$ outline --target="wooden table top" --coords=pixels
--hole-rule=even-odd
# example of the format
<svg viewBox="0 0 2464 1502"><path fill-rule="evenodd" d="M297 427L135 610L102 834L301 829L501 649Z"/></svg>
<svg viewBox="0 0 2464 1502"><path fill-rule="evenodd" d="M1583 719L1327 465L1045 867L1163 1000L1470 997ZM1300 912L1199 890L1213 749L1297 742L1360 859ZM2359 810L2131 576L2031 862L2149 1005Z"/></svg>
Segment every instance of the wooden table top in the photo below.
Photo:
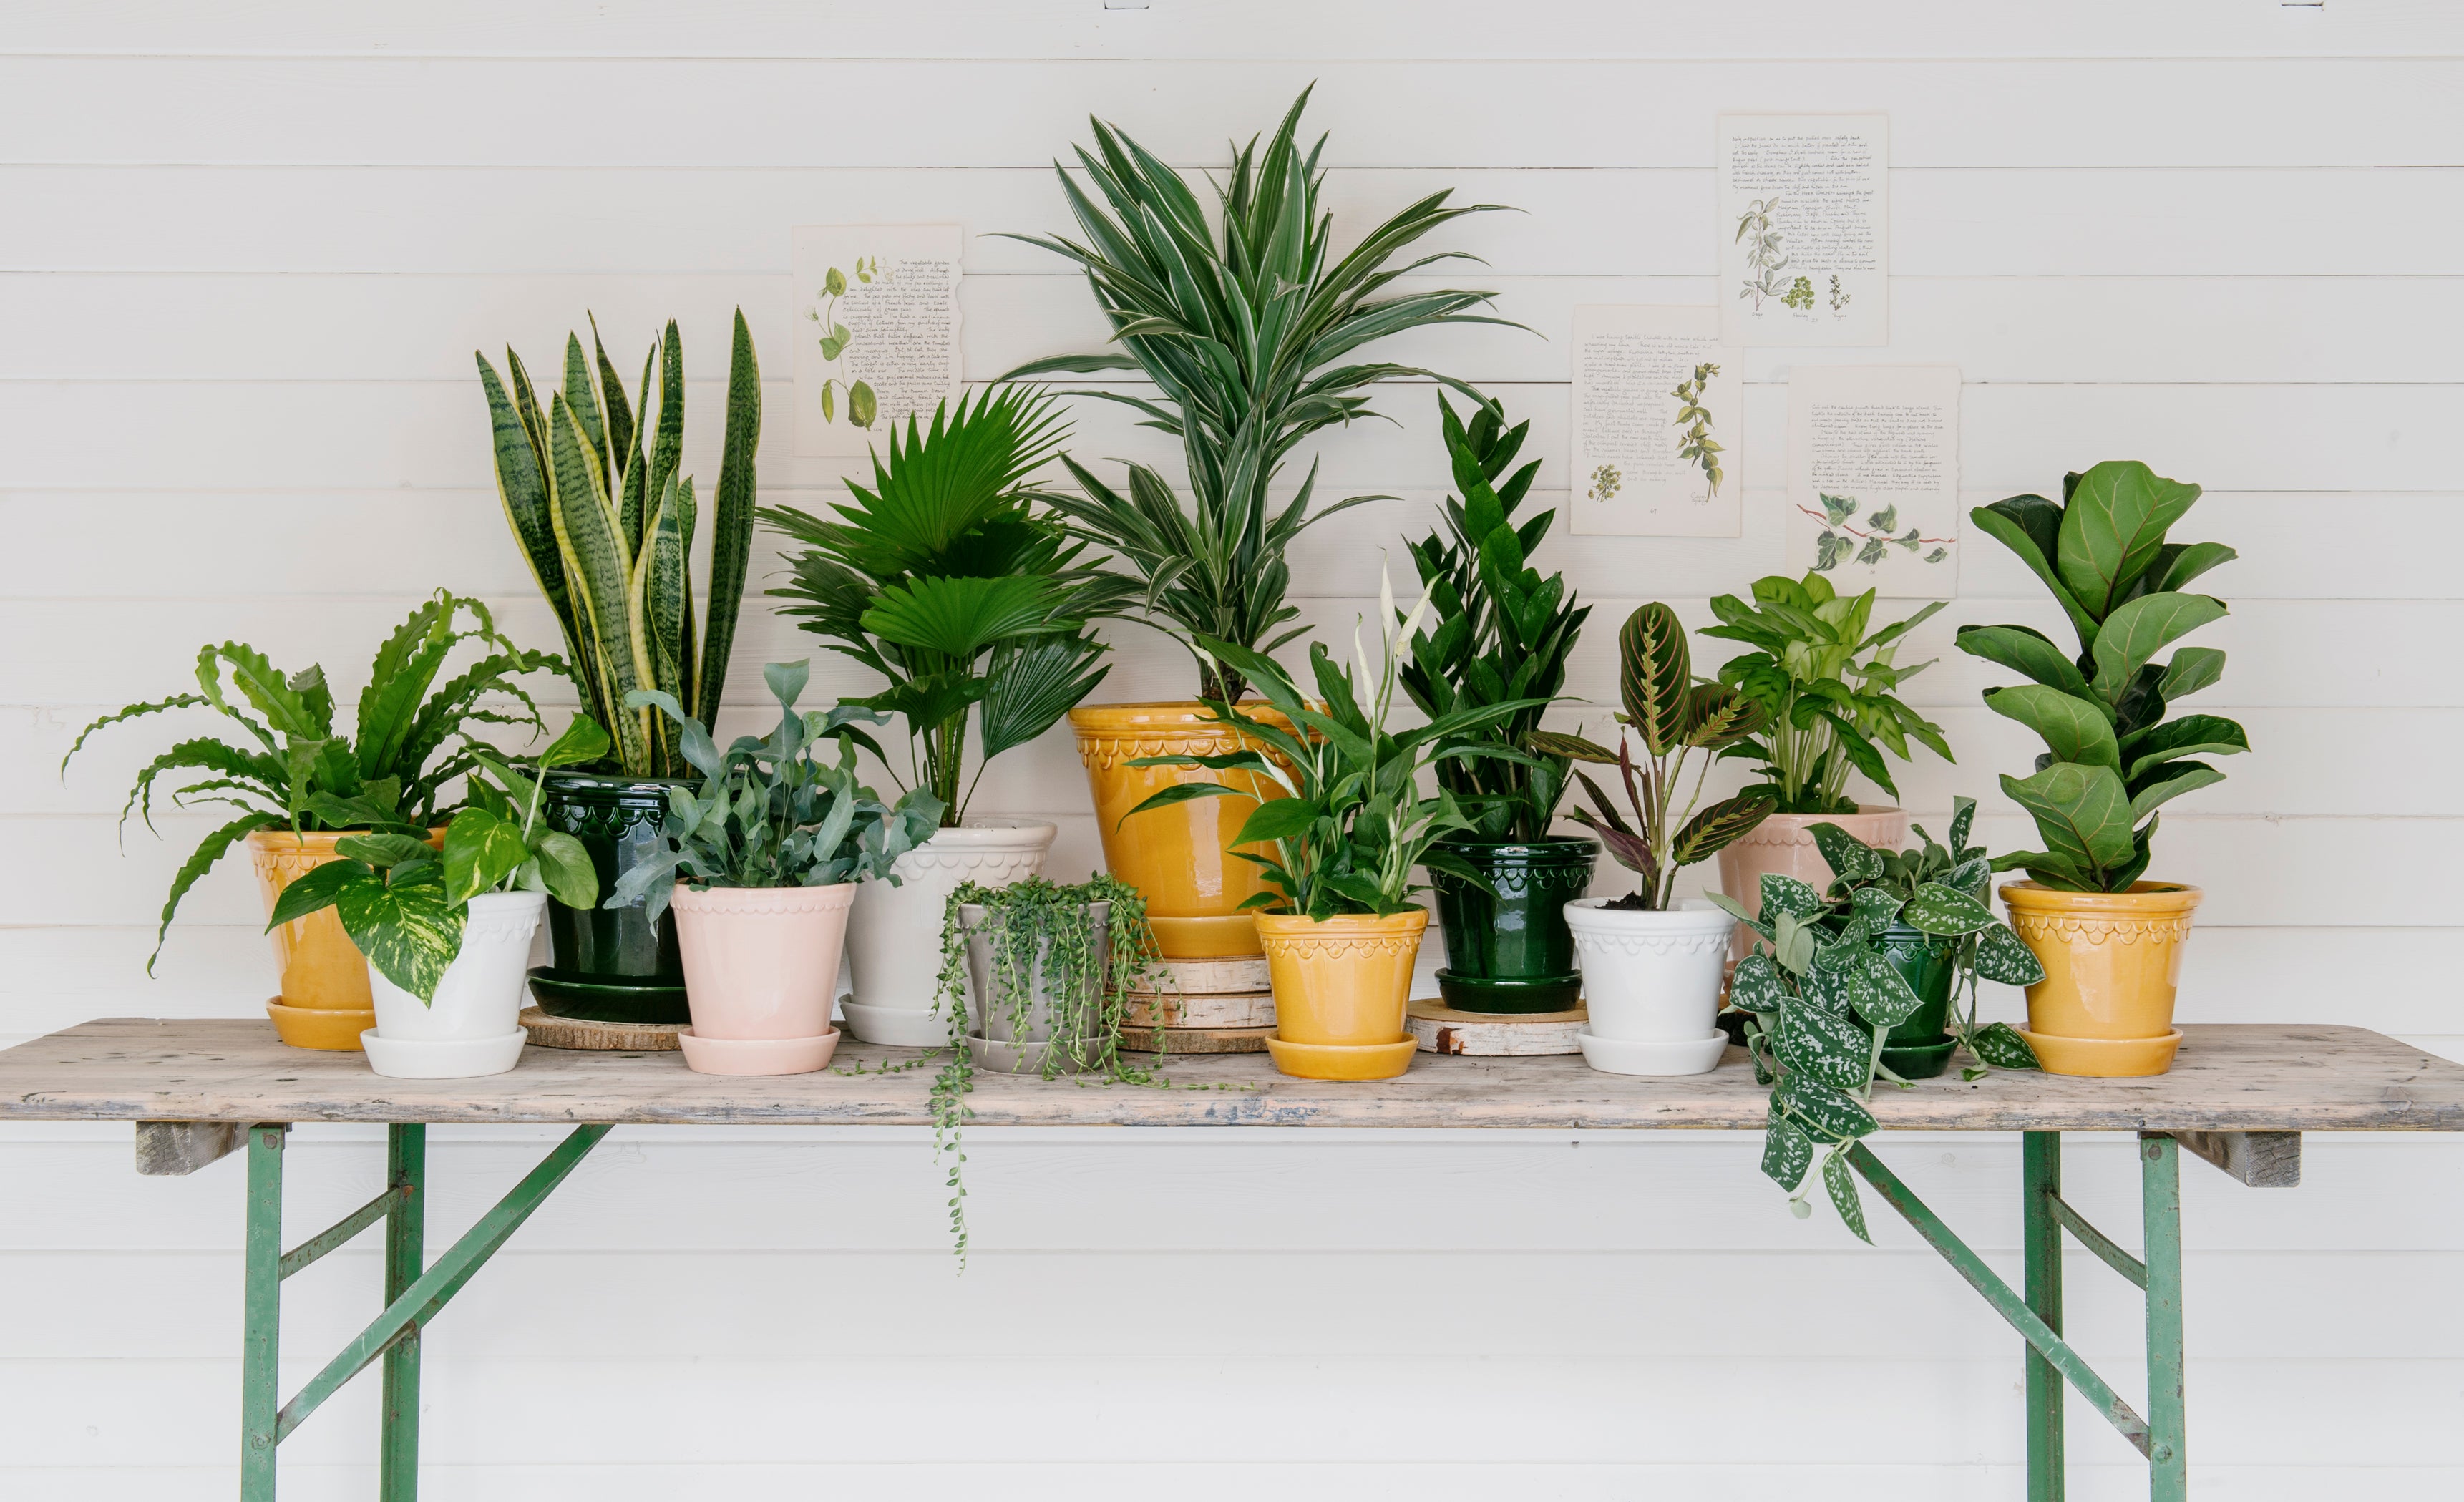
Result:
<svg viewBox="0 0 2464 1502"><path fill-rule="evenodd" d="M291 1049L260 1020L104 1019L0 1050L0 1120L337 1121L457 1123L927 1124L932 1066L881 1074L882 1065L919 1059L918 1050L844 1043L830 1071L807 1075L748 1078L694 1074L676 1053L594 1053L530 1048L511 1073L446 1082L387 1079L371 1073L361 1054ZM971 1103L976 1125L1604 1129L1761 1127L1767 1099L1739 1049L1713 1073L1644 1079L1592 1071L1579 1057L1482 1058L1419 1054L1404 1077L1372 1084L1287 1079L1262 1055L1188 1056L1168 1061L1169 1089L979 1073ZM2189 1025L2173 1071L2158 1077L2104 1080L2000 1071L1970 1085L1951 1073L1906 1090L1878 1087L1872 1106L1884 1128L1938 1130L2139 1130L2182 1131L2464 1130L2464 1068L2365 1029L2334 1026Z"/></svg>

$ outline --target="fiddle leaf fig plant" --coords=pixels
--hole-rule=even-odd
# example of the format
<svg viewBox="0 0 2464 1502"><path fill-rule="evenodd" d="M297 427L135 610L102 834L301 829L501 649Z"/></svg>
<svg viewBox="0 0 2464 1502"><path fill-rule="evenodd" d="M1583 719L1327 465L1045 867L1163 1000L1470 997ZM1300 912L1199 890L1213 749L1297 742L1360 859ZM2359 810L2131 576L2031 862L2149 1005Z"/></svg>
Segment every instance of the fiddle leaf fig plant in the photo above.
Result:
<svg viewBox="0 0 2464 1502"><path fill-rule="evenodd" d="M2238 722L2207 714L2166 718L2168 705L2219 680L2226 655L2216 648L2184 647L2163 659L2166 649L2228 612L2223 601L2183 587L2238 554L2224 544L2170 542L2166 536L2202 494L2199 486L2162 477L2139 461L2108 461L2065 476L2062 503L2025 494L1970 512L1974 524L2011 549L2048 588L2078 637L2077 654L2066 654L2051 638L2024 625L1969 626L1957 633L1961 650L2019 673L2031 682L1985 690L1988 707L2035 730L2047 745L2028 778L2001 777L2002 787L2033 817L2046 849L2001 856L1994 870L2022 869L2044 885L2064 891L2125 893L2146 871L2161 804L2225 778L2202 758L2245 752L2247 736Z"/></svg>

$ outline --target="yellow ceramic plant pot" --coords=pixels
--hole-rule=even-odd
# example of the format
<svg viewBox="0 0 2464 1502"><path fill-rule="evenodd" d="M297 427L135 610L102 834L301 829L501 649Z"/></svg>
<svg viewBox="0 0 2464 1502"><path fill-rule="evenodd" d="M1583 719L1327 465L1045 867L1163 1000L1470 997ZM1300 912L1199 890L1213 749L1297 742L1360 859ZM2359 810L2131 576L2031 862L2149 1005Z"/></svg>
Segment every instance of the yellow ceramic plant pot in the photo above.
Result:
<svg viewBox="0 0 2464 1502"><path fill-rule="evenodd" d="M2026 991L2030 1026L2022 1030L2044 1069L2051 1073L2102 1077L2130 1077L2163 1073L2168 1069L2182 1037L2172 1021L2183 951L2202 892L2194 886L2143 881L2116 894L2062 892L2030 880L2001 888L2013 931L2038 958L2046 978Z"/></svg>
<svg viewBox="0 0 2464 1502"><path fill-rule="evenodd" d="M1277 1031L1265 1041L1280 1071L1302 1078L1355 1080L1391 1078L1407 1071L1417 1044L1404 1028L1417 954L1429 918L1425 909L1414 908L1390 917L1342 916L1317 920L1292 915L1258 915L1254 923L1265 952L1276 1007Z"/></svg>
<svg viewBox="0 0 2464 1502"><path fill-rule="evenodd" d="M1190 768L1132 766L1134 759L1173 755L1226 755L1243 748L1241 739L1200 704L1188 702L1083 706L1068 712L1096 808L1107 869L1145 894L1151 925L1162 957L1169 960L1250 959L1261 953L1256 927L1240 904L1265 891L1258 867L1230 853L1230 841L1261 801L1255 796L1203 797L1126 819L1131 809L1161 790L1181 784L1215 783L1280 796L1280 788L1254 774ZM1280 714L1262 705L1244 704L1242 711L1270 724L1288 725Z"/></svg>
<svg viewBox="0 0 2464 1502"><path fill-rule="evenodd" d="M342 1051L360 1050L360 1033L376 1026L366 963L331 907L285 924L271 935L280 975L280 996L268 1004L268 1012L282 1042L295 1047ZM288 828L257 829L246 841L267 911L271 913L283 889L308 872L336 858L336 845L347 832L294 832ZM429 843L441 849L444 829L432 829Z"/></svg>

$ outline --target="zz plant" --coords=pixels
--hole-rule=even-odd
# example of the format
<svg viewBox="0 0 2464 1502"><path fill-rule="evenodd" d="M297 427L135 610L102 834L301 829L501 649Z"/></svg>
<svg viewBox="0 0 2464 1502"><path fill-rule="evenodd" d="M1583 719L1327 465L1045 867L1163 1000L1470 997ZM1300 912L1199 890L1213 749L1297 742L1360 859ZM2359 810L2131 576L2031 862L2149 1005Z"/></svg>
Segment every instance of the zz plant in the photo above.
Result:
<svg viewBox="0 0 2464 1502"><path fill-rule="evenodd" d="M121 721L185 708L210 708L242 733L235 739L197 737L181 740L142 769L121 814L121 825L133 810L150 827L158 778L189 778L170 795L175 807L215 802L242 809L240 816L206 834L176 874L162 911L148 974L187 892L233 847L258 829L287 827L296 831L370 830L425 837L449 802L445 785L478 766L484 753L466 732L473 724L526 724L543 730L535 705L516 678L564 666L551 654L524 651L499 632L482 603L441 591L414 609L379 649L349 726L338 724L337 699L320 665L286 674L253 646L232 642L200 648L194 674L199 692L124 707L85 726L61 762L61 773L94 732ZM482 655L440 683L450 657L466 643L475 643ZM518 714L497 707L507 699L520 706Z"/></svg>
<svg viewBox="0 0 2464 1502"><path fill-rule="evenodd" d="M2163 478L2138 461L2108 461L2064 477L2062 503L2027 494L1971 511L1972 521L2018 556L2049 589L2078 639L2074 656L2039 631L2020 625L1967 626L1956 636L1961 650L2019 673L2032 682L1985 690L1988 707L2035 730L2048 745L2028 778L2001 777L2001 786L2033 817L2046 849L2001 856L1995 870L2020 868L2047 887L2075 892L2126 893L2147 869L2160 804L2225 778L2202 759L2248 750L2244 728L2231 719L2198 713L2167 719L2167 706L2218 681L2226 653L2213 648L2185 647L2161 659L2166 648L2228 612L2224 601L2184 588L2200 575L2238 555L2223 543L2167 541L2167 533L2201 496L2200 486Z"/></svg>

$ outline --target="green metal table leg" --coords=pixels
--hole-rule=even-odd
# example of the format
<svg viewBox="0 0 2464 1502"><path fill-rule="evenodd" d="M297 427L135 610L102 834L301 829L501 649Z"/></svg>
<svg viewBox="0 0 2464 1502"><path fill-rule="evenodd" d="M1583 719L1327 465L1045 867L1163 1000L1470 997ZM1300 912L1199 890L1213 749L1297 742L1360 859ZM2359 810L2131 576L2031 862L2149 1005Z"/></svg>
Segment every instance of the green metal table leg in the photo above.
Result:
<svg viewBox="0 0 2464 1502"><path fill-rule="evenodd" d="M2023 1241L2025 1303L2056 1336L2063 1330L2061 1228L2053 1208L2061 1187L2061 1139L2058 1132L2027 1132L2023 1138ZM2064 1378L2052 1362L2031 1343L2025 1351L2028 1502L2063 1502L2066 1487L2064 1411L2066 1398Z"/></svg>
<svg viewBox="0 0 2464 1502"><path fill-rule="evenodd" d="M425 1125L396 1123L388 1128L388 1186L395 1194L386 1217L385 1300L388 1306L401 1297L424 1272ZM417 1502L421 1345L416 1328L384 1354L382 1375L381 1502Z"/></svg>
<svg viewBox="0 0 2464 1502"><path fill-rule="evenodd" d="M2139 1144L2142 1159L2146 1313L2145 1336L2149 1394L2148 1424L2151 1502L2184 1502L2188 1498L2181 1248L2181 1219L2178 1143L2168 1136L2145 1136Z"/></svg>
<svg viewBox="0 0 2464 1502"><path fill-rule="evenodd" d="M282 1194L286 1124L259 1124L249 1129L246 1240L245 1244L242 1427L240 1491L242 1502L275 1502L278 1411L279 1287L282 1276Z"/></svg>

